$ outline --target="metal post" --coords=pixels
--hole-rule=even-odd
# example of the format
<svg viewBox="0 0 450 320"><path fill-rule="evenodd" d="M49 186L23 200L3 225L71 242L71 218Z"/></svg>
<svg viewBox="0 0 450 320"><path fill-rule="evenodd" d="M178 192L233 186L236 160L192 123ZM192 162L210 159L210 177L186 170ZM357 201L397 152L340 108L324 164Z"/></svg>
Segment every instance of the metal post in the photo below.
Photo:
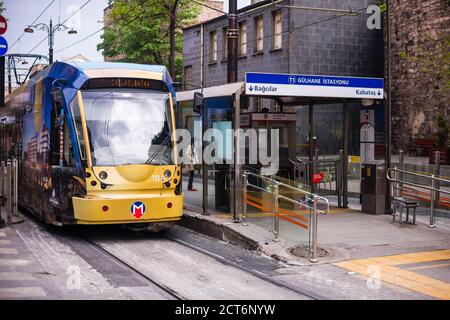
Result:
<svg viewBox="0 0 450 320"><path fill-rule="evenodd" d="M17 159L13 159L12 163L13 167L13 186L14 184L13 193L14 193L13 200L13 211L12 215L17 215L18 213L18 161Z"/></svg>
<svg viewBox="0 0 450 320"><path fill-rule="evenodd" d="M0 89L1 87L0 94L0 107L4 107L5 105L5 56L1 56L0 59Z"/></svg>
<svg viewBox="0 0 450 320"><path fill-rule="evenodd" d="M12 91L12 82L11 65L11 58L12 57L8 56L8 61L7 65L8 71L8 93L9 95Z"/></svg>
<svg viewBox="0 0 450 320"><path fill-rule="evenodd" d="M310 187L310 192L314 192L314 187L313 183L314 163L313 165L314 157L314 115L313 104L312 100L310 100L308 112L309 122L309 153L308 176Z"/></svg>
<svg viewBox="0 0 450 320"><path fill-rule="evenodd" d="M318 262L317 257L317 243L318 219L317 204L318 200L317 196L314 196L313 201L313 211L312 222L313 220L312 229L312 245L311 256L310 261L314 263Z"/></svg>
<svg viewBox="0 0 450 320"><path fill-rule="evenodd" d="M4 161L1 161L0 164L0 201L4 196L4 177L5 173L4 171L5 169L5 165ZM0 207L2 206L2 202L0 202Z"/></svg>
<svg viewBox="0 0 450 320"><path fill-rule="evenodd" d="M401 150L399 152L399 164L400 170L404 170L404 152L405 151ZM403 196L403 183L399 182L401 183L398 183L398 192L400 197ZM403 179L403 174L401 173L399 173L399 180L402 181Z"/></svg>
<svg viewBox="0 0 450 320"><path fill-rule="evenodd" d="M228 47L228 53L227 82L229 83L233 83L237 82L238 76L238 40L237 7L237 0L229 0L229 12L228 16L229 20L229 23L227 35ZM236 114L236 117L239 117L239 114Z"/></svg>
<svg viewBox="0 0 450 320"><path fill-rule="evenodd" d="M385 88L387 92L387 100L385 100L384 113L385 131L384 129L385 147L385 163L386 169L391 168L391 124L392 88L391 72L392 66L391 33L392 35L391 14L391 1L385 0L385 3L387 7L386 14L386 24L387 46L387 70L386 83ZM389 194L387 194L386 199L385 205L385 209L386 213L390 213L390 208L391 200ZM389 188L389 181L390 180L386 179L386 190L390 189Z"/></svg>
<svg viewBox="0 0 450 320"><path fill-rule="evenodd" d="M348 208L348 161L349 139L349 118L348 103L347 99L344 99L343 104L344 117L343 134L343 164L343 202L343 208Z"/></svg>
<svg viewBox="0 0 450 320"><path fill-rule="evenodd" d="M12 164L10 160L7 161L6 170L6 223L9 227L12 223L12 209L13 211L12 202L12 186L11 182L12 178Z"/></svg>
<svg viewBox="0 0 450 320"><path fill-rule="evenodd" d="M337 172L336 187L338 195L338 207L341 208L342 208L342 180L342 172L343 174L342 165L344 157L343 154L344 156L343 150L339 150L339 163L337 166Z"/></svg>
<svg viewBox="0 0 450 320"><path fill-rule="evenodd" d="M278 215L279 203L278 204L279 199L278 194L279 196L279 189L278 184L277 182L273 180L273 185L272 183L273 189L273 216L274 228L273 232L274 236L274 240L272 241L278 242L279 240L279 219Z"/></svg>
<svg viewBox="0 0 450 320"><path fill-rule="evenodd" d="M434 218L435 204L436 193L434 190L436 187L436 182L435 175L432 175L431 180L432 178L432 182L431 187L432 188L431 193L431 198L430 211L429 224L429 228L435 228Z"/></svg>
<svg viewBox="0 0 450 320"><path fill-rule="evenodd" d="M53 26L52 19L50 19L49 34L49 64L50 66L53 62L53 47L54 39Z"/></svg>
<svg viewBox="0 0 450 320"><path fill-rule="evenodd" d="M246 204L247 198L247 185L248 181L247 174L245 171L242 176L243 178L243 198L242 202L243 212L243 226L247 226L248 225L247 220L247 202Z"/></svg>
<svg viewBox="0 0 450 320"><path fill-rule="evenodd" d="M390 188L392 197L396 197L397 187L397 182L394 182L390 184ZM393 172L394 176L394 180L398 180L398 176L397 167L395 167Z"/></svg>
<svg viewBox="0 0 450 320"><path fill-rule="evenodd" d="M440 178L440 155L440 151L436 151L435 154L435 176L438 178ZM436 191L435 197L435 208L438 208L440 199L440 195L439 191ZM435 186L436 184L436 189L440 190L440 181L438 180L436 180Z"/></svg>

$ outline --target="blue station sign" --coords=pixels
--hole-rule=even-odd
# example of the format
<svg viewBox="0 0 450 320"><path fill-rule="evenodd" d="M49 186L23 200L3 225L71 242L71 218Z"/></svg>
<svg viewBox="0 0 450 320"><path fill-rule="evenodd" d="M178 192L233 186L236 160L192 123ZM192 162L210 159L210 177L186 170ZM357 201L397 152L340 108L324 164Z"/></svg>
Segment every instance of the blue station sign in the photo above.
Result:
<svg viewBox="0 0 450 320"><path fill-rule="evenodd" d="M359 98L384 99L384 79L380 78L367 78L338 76L326 76L281 74L261 73L246 73L246 95L269 96L290 96L313 97L350 98Z"/></svg>

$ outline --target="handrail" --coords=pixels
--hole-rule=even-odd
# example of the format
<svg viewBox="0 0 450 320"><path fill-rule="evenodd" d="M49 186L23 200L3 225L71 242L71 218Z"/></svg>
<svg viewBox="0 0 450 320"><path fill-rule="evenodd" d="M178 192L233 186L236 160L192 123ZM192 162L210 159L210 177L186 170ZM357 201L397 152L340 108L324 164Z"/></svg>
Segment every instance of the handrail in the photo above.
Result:
<svg viewBox="0 0 450 320"><path fill-rule="evenodd" d="M244 202L243 209L243 225L247 226L247 186L255 188L264 192L269 192L272 193L272 199L273 231L274 237L273 241L279 241L279 205L278 200L282 199L304 207L312 211L312 217L310 223L311 230L310 234L312 246L310 253L310 262L317 262L317 240L318 218L318 213L325 213L317 208L318 202L320 200L325 202L327 206L327 212L329 212L329 203L328 199L296 187L291 186L274 179L251 172L247 171L243 171L243 198ZM308 199L312 205L312 207L309 205L287 197L279 195L279 186L286 187L304 194L308 196ZM249 175L263 180L269 182L272 188L271 192L270 191L248 182Z"/></svg>
<svg viewBox="0 0 450 320"><path fill-rule="evenodd" d="M413 186L432 191L434 191L450 195L450 191L448 191L443 189L430 187L428 186L415 183L404 180L395 179L390 176L390 172L396 172L410 175L420 177L431 179L433 181L445 182L450 183L450 180L440 178L433 176L435 175L429 176L413 172L402 170L395 168L388 168L386 175L388 180L392 182L400 183Z"/></svg>
<svg viewBox="0 0 450 320"><path fill-rule="evenodd" d="M277 180L274 181L278 184L277 185L291 189L299 192L309 196L312 198L316 197L320 200L326 203L327 207L327 214L329 211L329 200L321 196L290 185L284 183ZM248 176L252 176L268 181L272 183L274 182L273 180L265 176L259 175L252 172L246 171L243 172ZM298 204L307 206L306 205L302 203L289 198L282 196L278 197L283 198L288 201L294 201ZM253 188L253 186L257 188L261 189L260 187L252 185ZM323 214L324 214L324 212L319 210L318 211ZM312 209L312 206L307 208ZM268 190L263 190L266 191Z"/></svg>
<svg viewBox="0 0 450 320"><path fill-rule="evenodd" d="M440 193L450 195L450 191L439 188L440 184L439 183L442 182L450 183L450 180L445 179L437 177L434 175L430 176L414 172L399 169L395 167L396 168L388 168L386 172L386 176L388 181L393 182L391 189L392 196L395 197L394 189L400 190L401 195L403 192L403 185L407 185L412 186L430 191L430 200L429 227L434 229L435 225L435 221L434 216L435 206L437 205ZM431 180L431 186L416 183L405 180L397 177L397 174L408 175L429 179ZM391 171L394 175L394 177L391 176ZM436 189L436 184L437 182L438 186ZM397 185L401 185L400 189ZM395 183L396 185L394 188Z"/></svg>

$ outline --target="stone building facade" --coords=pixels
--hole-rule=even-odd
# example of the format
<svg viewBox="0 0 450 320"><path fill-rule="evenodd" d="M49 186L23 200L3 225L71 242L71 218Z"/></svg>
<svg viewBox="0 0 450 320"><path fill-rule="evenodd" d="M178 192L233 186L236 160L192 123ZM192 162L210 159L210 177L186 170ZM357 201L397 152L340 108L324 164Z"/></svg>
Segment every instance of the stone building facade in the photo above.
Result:
<svg viewBox="0 0 450 320"><path fill-rule="evenodd" d="M245 53L240 54L238 64L238 81L243 81L246 72L269 72L338 75L377 77L383 77L383 30L369 30L366 25L368 15L365 9L377 0L353 0L345 1L323 0L286 0L277 1L275 6L271 1L260 1L238 10L238 21L240 28L240 47L242 43L242 25L245 24L247 44ZM193 25L183 30L183 64L185 72L185 82L190 82L195 85L214 86L226 83L227 64L226 45L226 30L228 23L227 16L223 15L204 23ZM359 14L343 16L335 11L327 11L296 9L287 6L296 6L348 10L350 6L353 11L359 11ZM281 46L275 46L275 19L281 18L281 40ZM256 43L257 29L263 27L262 47L258 49ZM217 53L216 59L211 59L211 52L214 48ZM211 45L211 40L215 40L215 46ZM262 18L262 23L257 21Z"/></svg>
<svg viewBox="0 0 450 320"><path fill-rule="evenodd" d="M406 150L418 138L433 138L436 129L435 118L440 113L450 121L450 89L449 85L450 19L450 2L446 0L398 0L390 2L391 47L392 65L391 69L392 91L392 142L394 152L400 148Z"/></svg>

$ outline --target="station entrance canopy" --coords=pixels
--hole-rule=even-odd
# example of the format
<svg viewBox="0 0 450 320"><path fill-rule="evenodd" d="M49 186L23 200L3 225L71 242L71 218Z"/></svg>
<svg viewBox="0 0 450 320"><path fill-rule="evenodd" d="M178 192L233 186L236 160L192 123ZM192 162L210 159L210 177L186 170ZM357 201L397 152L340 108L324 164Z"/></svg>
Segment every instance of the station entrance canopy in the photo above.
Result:
<svg viewBox="0 0 450 320"><path fill-rule="evenodd" d="M382 157L381 152L385 149L382 142L384 126L382 119L384 112L384 79L341 76L260 73L246 72L245 82L234 83L177 93L179 125L193 132L204 132L210 128L222 129L259 128L280 128L285 132L281 135L284 142L280 149L280 168L286 163L286 167L293 165L288 160L296 156L306 157L309 163L313 163L316 151L321 148L320 143L324 141L340 149L333 154L342 152L343 159L347 159L349 154L349 146L358 145L362 156L365 151L359 147L359 135L352 133L356 130L360 131L360 112L371 109L368 113L374 119L371 130L375 132L375 122L380 123L376 129L378 140L366 141L365 146L373 158ZM242 211L242 170L249 170L239 165L229 164L209 166L202 163L202 195L201 203L196 203L195 207L202 206L205 214L215 205L216 211L233 213L236 220ZM321 115L320 112L335 112L336 120L343 123L333 127L329 125L329 131L333 131L340 141L332 141L316 130ZM276 100L281 108L276 110L251 108L248 96ZM192 108L194 93L203 91L204 105L202 114L196 114ZM342 182L343 206L347 206L347 175L344 173ZM342 172L348 172L348 161L342 161L343 165ZM233 158L241 158L237 144ZM191 197L195 201L193 192L186 195L188 205ZM308 172L312 175L315 168L311 168ZM210 182L212 172L215 180ZM302 154L298 154L300 149Z"/></svg>

